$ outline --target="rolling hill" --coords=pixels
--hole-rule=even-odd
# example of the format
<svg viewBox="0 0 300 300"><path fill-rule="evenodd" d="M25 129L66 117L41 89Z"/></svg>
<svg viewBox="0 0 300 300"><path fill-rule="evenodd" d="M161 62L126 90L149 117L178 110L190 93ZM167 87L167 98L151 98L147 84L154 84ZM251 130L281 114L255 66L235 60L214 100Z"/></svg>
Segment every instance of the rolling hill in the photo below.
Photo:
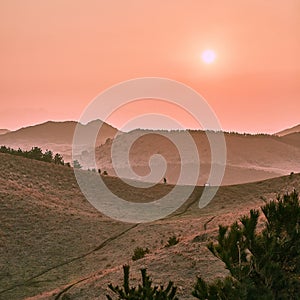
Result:
<svg viewBox="0 0 300 300"><path fill-rule="evenodd" d="M278 136L283 136L288 135L294 133L300 133L300 124L295 126L294 127L283 130L275 134Z"/></svg>
<svg viewBox="0 0 300 300"><path fill-rule="evenodd" d="M105 170L112 175L116 175L111 156L112 144L116 145L118 152L113 158L119 160L118 167L123 171L129 170L125 160L122 156L125 152L127 140L136 139L131 149L129 158L131 166L141 179L150 172L149 161L153 154L161 154L167 162L167 171L162 176L166 177L169 183L176 184L182 165L181 158L176 147L171 141L175 138L179 140L186 135L186 131L169 131L135 130L117 135L120 131L101 121L97 120L84 125L79 125L83 138L80 145L75 149L76 157L84 168L95 168L92 160L94 149L86 146L88 139L102 123L101 131L98 135L96 145L96 154L97 168ZM300 133L295 132L280 136L263 134L257 135L230 133L224 133L227 150L227 161L225 175L221 184L225 185L252 182L289 174L293 172L300 172ZM33 146L38 146L44 150L49 149L63 155L65 161L71 161L72 144L74 132L77 123L73 121L66 122L48 122L34 126L23 128L0 136L0 144L16 148L29 149ZM209 174L211 170L211 151L206 134L202 131L189 131L196 145L200 159L200 175L198 179L198 184L203 185L208 182ZM195 162L192 158L192 146L186 143L183 150L188 160L184 163L190 175L195 167ZM192 181L188 174L184 179L183 184L188 184ZM153 167L158 168L161 163L154 163ZM128 178L134 179L136 178L128 175ZM138 138L142 133L143 137Z"/></svg>
<svg viewBox="0 0 300 300"><path fill-rule="evenodd" d="M2 135L10 132L10 130L6 129L0 129L0 135Z"/></svg>
<svg viewBox="0 0 300 300"><path fill-rule="evenodd" d="M44 123L32 126L22 128L18 130L6 133L5 135L0 135L0 145L3 145L18 149L19 148L27 150L34 146L40 147L44 150L49 149L53 151L62 154L66 161L71 161L72 144L74 132L78 123L74 121L57 122L49 121ZM101 126L101 135L98 135L96 146L105 143L106 139L114 137L118 132L117 129L99 120L95 120L85 125L79 124L80 127L86 139L99 127ZM78 149L79 154L86 148L82 144L82 148Z"/></svg>
<svg viewBox="0 0 300 300"><path fill-rule="evenodd" d="M300 134L296 133L280 137L272 135L257 135L229 133L225 133L225 138L227 150L227 162L225 174L222 184L224 185L251 182L280 176L289 174L292 172L300 172ZM141 132L140 130L136 130L117 137L114 142L115 147L120 150L113 156L125 164L119 164L120 168L126 168L125 160L120 158L125 152L125 145L127 141L132 139L137 141L131 146L129 159L132 167L140 176L144 176L150 172L149 161L152 155L157 154L161 154L167 161L168 167L165 175L170 183L176 183L178 177L180 173L181 165L180 156L177 149L170 141L175 138L179 139L187 133L180 131L162 132L166 137L162 136L159 131L142 130L143 136L138 138ZM208 177L211 167L211 157L210 146L205 132L201 131L192 131L191 134L197 147L201 163L200 166L200 176L197 184L202 185L208 182ZM97 148L96 153L98 167L106 170L111 174L115 174L110 155L113 141L111 140ZM184 145L185 154L187 158L192 157L191 152L193 148L188 145ZM88 155L82 155L81 161L88 163ZM188 163L191 169L195 167L195 162L191 159ZM187 176L185 184L188 184L190 179Z"/></svg>
<svg viewBox="0 0 300 300"><path fill-rule="evenodd" d="M94 209L84 197L78 187L72 168L27 159L20 157L0 153L0 252L0 299L105 299L108 282L120 283L122 278L122 264L129 263L132 267L133 283L139 278L139 269L143 266L147 267L155 283L165 283L171 278L178 287L180 299L194 299L189 295L197 275L201 275L208 279L226 275L226 271L223 264L210 254L206 247L207 241L215 238L219 223L229 224L241 215L247 213L250 208L258 207L281 193L300 187L300 174L247 184L221 187L212 202L200 211L197 203L204 187L197 187L185 204L169 217L154 222L142 224L127 224L109 218ZM114 193L122 196L129 201L151 201L164 195L172 189L172 185L156 185L149 189L134 188L123 183L120 179L113 177L104 177L105 182ZM133 263L131 257L136 246L150 248L150 253L144 258ZM175 247L165 248L168 238L175 234L181 240ZM96 180L99 174L87 171L80 171L90 181Z"/></svg>

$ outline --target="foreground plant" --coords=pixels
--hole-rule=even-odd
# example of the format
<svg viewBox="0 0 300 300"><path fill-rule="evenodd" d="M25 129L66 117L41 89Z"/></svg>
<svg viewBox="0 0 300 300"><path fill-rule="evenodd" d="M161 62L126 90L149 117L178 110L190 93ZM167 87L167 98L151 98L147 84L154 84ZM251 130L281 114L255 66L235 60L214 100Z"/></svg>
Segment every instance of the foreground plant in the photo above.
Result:
<svg viewBox="0 0 300 300"><path fill-rule="evenodd" d="M130 268L127 264L123 266L124 276L124 281L122 287L116 286L109 284L109 289L117 295L116 299L121 300L179 300L175 296L177 289L170 280L165 290L163 286L157 287L159 286L152 286L152 282L147 274L146 269L141 269L142 279L142 285L140 284L136 287L129 287L129 274ZM108 300L113 300L108 294L107 296L106 296Z"/></svg>
<svg viewBox="0 0 300 300"><path fill-rule="evenodd" d="M208 248L213 254L224 262L231 275L223 280L219 280L213 283L206 283L202 278L198 278L192 295L199 299L206 299L210 300L221 299L300 299L300 209L298 195L295 191L280 198L267 204L261 208L266 220L263 230L257 233L257 227L259 215L259 211L255 210L250 210L250 216L243 216L239 221L232 224L230 228L219 225L219 232L217 244L209 243Z"/></svg>

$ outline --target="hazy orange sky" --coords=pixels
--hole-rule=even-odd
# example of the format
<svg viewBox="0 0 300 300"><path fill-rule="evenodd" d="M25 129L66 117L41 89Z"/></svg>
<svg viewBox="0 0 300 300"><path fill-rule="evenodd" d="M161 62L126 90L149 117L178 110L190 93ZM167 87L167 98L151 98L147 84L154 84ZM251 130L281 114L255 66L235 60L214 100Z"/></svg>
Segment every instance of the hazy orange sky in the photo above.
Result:
<svg viewBox="0 0 300 300"><path fill-rule="evenodd" d="M201 1L151 0L118 1L84 0L1 0L0 5L0 96L1 100L0 117L0 128L14 129L48 120L78 119L84 109L93 98L106 88L121 81L144 76L165 77L183 82L202 94L216 113L224 130L247 132L274 132L300 123L300 0ZM205 65L201 59L201 52L207 48L215 50L217 58L213 64ZM117 118L112 125L118 126Z"/></svg>

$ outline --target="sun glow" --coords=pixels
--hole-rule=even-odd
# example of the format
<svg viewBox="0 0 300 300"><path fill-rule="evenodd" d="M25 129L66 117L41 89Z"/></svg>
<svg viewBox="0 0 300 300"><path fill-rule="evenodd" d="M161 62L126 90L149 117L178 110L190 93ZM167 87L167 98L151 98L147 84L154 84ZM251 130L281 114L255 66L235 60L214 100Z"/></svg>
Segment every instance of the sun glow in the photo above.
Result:
<svg viewBox="0 0 300 300"><path fill-rule="evenodd" d="M216 57L216 55L214 51L209 49L208 49L204 51L203 51L201 56L204 63L209 64L213 63L215 61Z"/></svg>

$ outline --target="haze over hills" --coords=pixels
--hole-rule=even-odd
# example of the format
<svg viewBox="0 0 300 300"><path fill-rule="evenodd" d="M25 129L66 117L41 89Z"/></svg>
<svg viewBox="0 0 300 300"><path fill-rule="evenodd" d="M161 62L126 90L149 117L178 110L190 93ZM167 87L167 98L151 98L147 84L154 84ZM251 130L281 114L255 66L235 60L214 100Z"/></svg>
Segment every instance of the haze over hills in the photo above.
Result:
<svg viewBox="0 0 300 300"><path fill-rule="evenodd" d="M256 135L232 133L225 133L227 152L227 162L225 176L222 183L224 185L249 182L266 179L300 171L300 133L289 133L297 130L297 126L282 132L281 136L273 135ZM120 154L124 154L126 142L131 139L137 139L130 151L130 163L135 172L140 176L139 180L150 172L149 160L153 154L160 154L166 159L168 167L166 173L161 175L167 177L169 183L176 183L181 169L180 157L177 149L168 139L184 137L186 131L173 131L143 130L137 129L125 134L119 135L114 142ZM33 146L37 146L45 150L49 149L63 155L65 161L71 161L72 142L74 132L77 122L73 121L59 122L49 122L20 129L0 136L0 144L16 148L29 149ZM82 143L76 150L76 157L84 168L95 168L91 156L94 150L86 146L87 140L102 123L101 132L97 135L96 154L97 168L105 170L112 175L116 174L112 164L111 151L112 139L120 132L115 128L98 120L80 126L83 138ZM201 185L207 182L211 166L211 151L206 134L202 131L190 131L197 146L201 161L200 176L197 183ZM190 145L185 145L185 153L187 157L192 157L190 151L192 151ZM126 169L125 159L119 159L119 168ZM196 161L190 161L188 167L194 168ZM186 176L184 184L189 184L190 178ZM145 136L139 138L140 134ZM163 133L165 137L159 134Z"/></svg>
<svg viewBox="0 0 300 300"><path fill-rule="evenodd" d="M225 187L221 187L212 202L202 210L198 209L198 200L204 187L197 187L185 204L172 215L162 220L143 224L128 224L113 220L96 211L84 197L78 188L72 168L61 166L0 153L0 242L1 247L0 264L0 299L60 299L67 293L73 299L97 299L104 300L108 283L120 284L122 277L122 264L129 263L132 267L133 284L139 276L139 269L144 265L156 284L164 284L171 278L178 287L180 299L193 299L189 294L198 274L210 279L227 274L224 265L213 256L206 248L207 242L216 236L218 224L230 224L243 214L248 213L249 209L258 207L271 199L275 199L278 193L284 193L300 186L300 175L287 176L260 182ZM174 186L159 184L150 189L138 189L125 184L117 178L103 177L106 183L115 194L122 195L128 201L152 201L169 192ZM131 256L137 246L150 248L150 253L143 259L132 263ZM179 244L169 248L164 247L168 240L174 234L180 239ZM99 174L80 170L89 181L98 180ZM109 200L105 194L102 199Z"/></svg>
<svg viewBox="0 0 300 300"><path fill-rule="evenodd" d="M6 134L7 133L11 131L7 129L6 129L0 129L0 135Z"/></svg>
<svg viewBox="0 0 300 300"><path fill-rule="evenodd" d="M44 150L48 149L54 152L58 152L63 155L64 159L67 161L71 161L72 144L74 132L78 123L74 121L57 122L49 121L44 123L32 126L22 128L18 130L10 132L0 136L0 144L14 148L19 148L27 150L34 146L40 147ZM99 145L105 142L107 138L113 138L119 131L115 128L99 120L95 120L85 125L79 124L79 126L83 133L83 136L87 139L95 130L101 126L101 133L97 139L96 145ZM83 144L83 149L78 149L79 154L84 149L86 149Z"/></svg>
<svg viewBox="0 0 300 300"><path fill-rule="evenodd" d="M294 127L283 130L277 133L276 134L276 135L281 136L287 135L293 133L299 133L300 131L300 124L295 126Z"/></svg>
<svg viewBox="0 0 300 300"><path fill-rule="evenodd" d="M270 178L288 174L300 171L300 134L296 134L280 137L272 135L249 135L230 133L225 133L225 138L227 150L227 159L225 175L222 184L224 185L248 182ZM134 170L141 176L145 176L150 172L149 161L152 155L157 154L161 154L167 161L168 167L165 175L170 183L176 183L178 177L180 173L181 167L180 157L177 148L168 140L176 137L179 139L187 133L177 131L164 132L165 137L161 135L159 131L150 131L143 130L144 136L136 140L130 151L130 163ZM209 173L211 168L211 155L210 146L205 132L201 131L192 131L191 134L197 146L201 162L200 167L200 176L197 184L202 185L207 182ZM111 174L115 174L110 157L112 142L111 140L97 148L96 153L99 168L107 170ZM116 149L120 149L115 156L122 155L125 151L126 140L136 139L141 132L136 130L117 137L114 142ZM185 153L186 157L192 157L191 153L193 150L189 145L185 145ZM89 165L88 156L82 155L81 161ZM190 160L190 168L195 168L195 162ZM185 177L185 184L189 183L190 177ZM159 164L155 167L159 168Z"/></svg>

